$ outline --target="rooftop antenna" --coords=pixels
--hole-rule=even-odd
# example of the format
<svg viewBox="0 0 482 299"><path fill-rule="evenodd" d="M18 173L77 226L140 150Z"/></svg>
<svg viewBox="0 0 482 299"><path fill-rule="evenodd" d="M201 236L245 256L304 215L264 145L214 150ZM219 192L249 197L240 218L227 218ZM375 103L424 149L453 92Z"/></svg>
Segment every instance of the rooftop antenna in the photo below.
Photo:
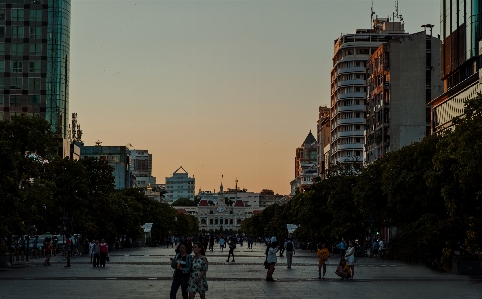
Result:
<svg viewBox="0 0 482 299"><path fill-rule="evenodd" d="M401 9L399 7L399 1L397 0L395 2L395 17L397 17L403 25L403 18L401 13Z"/></svg>
<svg viewBox="0 0 482 299"><path fill-rule="evenodd" d="M370 26L373 26L373 16L375 15L375 11L373 10L374 8L373 0L372 0L371 11L371 21Z"/></svg>

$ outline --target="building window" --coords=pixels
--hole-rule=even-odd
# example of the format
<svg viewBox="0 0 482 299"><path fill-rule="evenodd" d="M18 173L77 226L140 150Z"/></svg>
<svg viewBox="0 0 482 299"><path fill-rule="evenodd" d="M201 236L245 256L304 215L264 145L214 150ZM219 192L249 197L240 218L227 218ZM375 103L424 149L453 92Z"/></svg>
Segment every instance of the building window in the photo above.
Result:
<svg viewBox="0 0 482 299"><path fill-rule="evenodd" d="M41 44L40 44L34 43L36 44L29 44L29 54L32 55L40 56L41 54Z"/></svg>
<svg viewBox="0 0 482 299"><path fill-rule="evenodd" d="M25 0L12 0L12 4L24 4Z"/></svg>
<svg viewBox="0 0 482 299"><path fill-rule="evenodd" d="M0 107L3 107L4 105L4 95L0 95Z"/></svg>
<svg viewBox="0 0 482 299"><path fill-rule="evenodd" d="M23 62L21 61L11 61L11 72L14 73L21 73L23 70Z"/></svg>
<svg viewBox="0 0 482 299"><path fill-rule="evenodd" d="M4 112L0 112L0 121L3 121L4 120L3 113Z"/></svg>
<svg viewBox="0 0 482 299"><path fill-rule="evenodd" d="M40 9L34 9L30 10L30 21L37 22L41 22L42 20L42 10Z"/></svg>
<svg viewBox="0 0 482 299"><path fill-rule="evenodd" d="M0 43L0 55L5 55L5 45L4 43Z"/></svg>
<svg viewBox="0 0 482 299"><path fill-rule="evenodd" d="M31 107L40 107L40 95L30 95L28 101L28 106Z"/></svg>
<svg viewBox="0 0 482 299"><path fill-rule="evenodd" d="M0 26L0 38L5 38L5 26Z"/></svg>
<svg viewBox="0 0 482 299"><path fill-rule="evenodd" d="M24 9L12 9L12 21L24 21Z"/></svg>
<svg viewBox="0 0 482 299"><path fill-rule="evenodd" d="M5 72L5 61L0 61L0 72Z"/></svg>
<svg viewBox="0 0 482 299"><path fill-rule="evenodd" d="M24 27L22 26L12 26L12 38L23 38L24 36Z"/></svg>
<svg viewBox="0 0 482 299"><path fill-rule="evenodd" d="M0 78L0 89L4 89L4 78Z"/></svg>
<svg viewBox="0 0 482 299"><path fill-rule="evenodd" d="M30 61L29 64L29 72L34 73L40 73L41 71L41 61Z"/></svg>
<svg viewBox="0 0 482 299"><path fill-rule="evenodd" d="M0 20L5 20L5 9L0 9Z"/></svg>
<svg viewBox="0 0 482 299"><path fill-rule="evenodd" d="M29 28L30 38L41 38L42 28L39 26L32 26Z"/></svg>
<svg viewBox="0 0 482 299"><path fill-rule="evenodd" d="M13 89L22 89L22 87L23 81L21 77L11 77L10 80L10 88Z"/></svg>
<svg viewBox="0 0 482 299"><path fill-rule="evenodd" d="M10 53L11 55L15 55L20 56L18 55L23 55L23 44L16 43L12 43L11 45L11 49Z"/></svg>
<svg viewBox="0 0 482 299"><path fill-rule="evenodd" d="M213 219L210 219L210 225L213 225Z"/></svg>
<svg viewBox="0 0 482 299"><path fill-rule="evenodd" d="M10 95L10 107L21 107L22 103L21 95Z"/></svg>

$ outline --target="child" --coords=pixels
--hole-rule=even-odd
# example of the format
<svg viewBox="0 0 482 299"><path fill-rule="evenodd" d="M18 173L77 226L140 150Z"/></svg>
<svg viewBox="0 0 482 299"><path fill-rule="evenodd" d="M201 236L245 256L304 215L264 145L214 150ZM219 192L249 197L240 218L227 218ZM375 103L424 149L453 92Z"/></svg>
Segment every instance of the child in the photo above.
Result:
<svg viewBox="0 0 482 299"><path fill-rule="evenodd" d="M323 279L325 278L326 268L326 263L328 260L329 254L330 254L327 248L325 243L324 243L318 246L318 248L317 253L319 265L318 263L319 272L319 276L318 279L321 279L321 268L323 268Z"/></svg>
<svg viewBox="0 0 482 299"><path fill-rule="evenodd" d="M341 280L348 279L351 277L351 271L350 267L346 264L346 260L344 259L342 259L339 264L337 268L335 273L342 278L341 279Z"/></svg>

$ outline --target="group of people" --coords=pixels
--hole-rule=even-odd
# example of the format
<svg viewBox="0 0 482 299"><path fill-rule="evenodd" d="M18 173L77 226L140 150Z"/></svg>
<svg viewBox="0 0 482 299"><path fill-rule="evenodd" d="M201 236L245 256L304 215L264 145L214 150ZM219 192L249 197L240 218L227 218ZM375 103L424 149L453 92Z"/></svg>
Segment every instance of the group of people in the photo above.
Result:
<svg viewBox="0 0 482 299"><path fill-rule="evenodd" d="M208 261L205 255L205 249L202 243L198 241L193 244L192 249L188 242L183 241L178 244L174 258L170 258L171 262L171 266L174 270L170 294L170 299L175 299L179 288L181 288L182 298L185 299L193 299L198 292L200 294L200 298L205 299L205 294L208 290L208 285L206 275L207 270L208 272ZM193 252L193 257L191 254Z"/></svg>
<svg viewBox="0 0 482 299"><path fill-rule="evenodd" d="M340 261L336 269L335 274L339 276L342 280L347 279L353 278L355 270L354 268L355 258L355 247L353 241L349 241L347 245L343 237L336 247L340 250ZM324 279L326 272L326 264L330 255L330 253L325 243L323 243L318 246L317 254L318 258L318 279Z"/></svg>
<svg viewBox="0 0 482 299"><path fill-rule="evenodd" d="M100 242L99 242L98 238L97 240L91 240L89 244L89 251L90 263L93 264L93 267L104 267L105 269L106 262L109 258L108 253L108 245L103 238Z"/></svg>

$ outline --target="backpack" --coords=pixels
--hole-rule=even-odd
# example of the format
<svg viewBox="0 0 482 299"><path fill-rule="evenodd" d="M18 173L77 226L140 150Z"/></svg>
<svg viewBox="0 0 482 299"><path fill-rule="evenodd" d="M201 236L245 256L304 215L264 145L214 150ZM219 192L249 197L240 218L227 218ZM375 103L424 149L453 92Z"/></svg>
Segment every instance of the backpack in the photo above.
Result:
<svg viewBox="0 0 482 299"><path fill-rule="evenodd" d="M286 247L286 251L293 251L293 243L290 241L288 241Z"/></svg>

